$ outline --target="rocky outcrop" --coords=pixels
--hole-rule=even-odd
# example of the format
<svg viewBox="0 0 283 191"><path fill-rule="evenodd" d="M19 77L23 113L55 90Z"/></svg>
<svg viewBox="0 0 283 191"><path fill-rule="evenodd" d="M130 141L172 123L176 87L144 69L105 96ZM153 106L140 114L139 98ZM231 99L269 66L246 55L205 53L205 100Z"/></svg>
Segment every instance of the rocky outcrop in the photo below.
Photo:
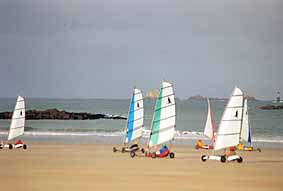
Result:
<svg viewBox="0 0 283 191"><path fill-rule="evenodd" d="M154 100L158 98L159 94L159 90L157 89L153 89L155 90L150 90L145 96L144 98L146 99L150 99Z"/></svg>
<svg viewBox="0 0 283 191"><path fill-rule="evenodd" d="M95 114L84 112L68 112L63 110L61 111L57 109L49 109L45 110L30 110L26 111L26 119L29 120L86 120L105 119L120 119L125 120L128 118L119 115L99 114ZM12 117L12 112L4 112L0 113L0 119L11 119Z"/></svg>
<svg viewBox="0 0 283 191"><path fill-rule="evenodd" d="M283 109L283 105L265 105L263 106L259 106L260 109L265 110L279 110Z"/></svg>

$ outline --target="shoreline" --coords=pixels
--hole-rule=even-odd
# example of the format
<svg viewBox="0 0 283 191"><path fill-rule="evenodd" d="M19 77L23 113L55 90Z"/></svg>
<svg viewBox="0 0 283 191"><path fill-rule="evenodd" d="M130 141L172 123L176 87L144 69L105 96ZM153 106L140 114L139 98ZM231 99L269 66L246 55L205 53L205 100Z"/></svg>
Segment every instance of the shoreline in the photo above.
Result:
<svg viewBox="0 0 283 191"><path fill-rule="evenodd" d="M20 139L24 142L31 143L47 143L45 144L56 142L62 144L88 144L93 145L91 144L106 145L122 145L123 140L123 136L119 135L112 136L86 135L43 135L26 135L25 133L25 135L19 138ZM194 147L199 137L194 137L196 138L181 139L183 138L175 138L175 139L171 144L170 142L171 145L182 146ZM279 142L253 142L253 146L255 147L271 149L283 149L283 143ZM2 135L0 132L0 141L2 141L6 142L7 140L7 133L3 133ZM140 145L144 146L147 142L148 137L143 137L140 141ZM202 139L205 144L211 144L210 140L206 139Z"/></svg>

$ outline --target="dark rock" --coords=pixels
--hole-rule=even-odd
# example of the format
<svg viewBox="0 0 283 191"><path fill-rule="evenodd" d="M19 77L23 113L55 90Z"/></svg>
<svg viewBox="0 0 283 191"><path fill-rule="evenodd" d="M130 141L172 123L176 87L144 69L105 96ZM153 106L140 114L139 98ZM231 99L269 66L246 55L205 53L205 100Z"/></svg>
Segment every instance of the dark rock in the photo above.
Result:
<svg viewBox="0 0 283 191"><path fill-rule="evenodd" d="M99 114L95 114L83 112L79 113L80 112L68 112L63 110L61 111L57 109L53 108L55 109L39 110L30 110L26 111L26 119L29 120L86 120L105 119L116 119L125 120L128 118L118 115L113 115ZM11 119L12 117L12 112L4 112L0 113L0 119Z"/></svg>
<svg viewBox="0 0 283 191"><path fill-rule="evenodd" d="M127 118L122 116L115 116L111 119L116 119L127 120Z"/></svg>
<svg viewBox="0 0 283 191"><path fill-rule="evenodd" d="M263 106L259 106L260 109L265 110L278 110L283 109L283 105L265 105Z"/></svg>

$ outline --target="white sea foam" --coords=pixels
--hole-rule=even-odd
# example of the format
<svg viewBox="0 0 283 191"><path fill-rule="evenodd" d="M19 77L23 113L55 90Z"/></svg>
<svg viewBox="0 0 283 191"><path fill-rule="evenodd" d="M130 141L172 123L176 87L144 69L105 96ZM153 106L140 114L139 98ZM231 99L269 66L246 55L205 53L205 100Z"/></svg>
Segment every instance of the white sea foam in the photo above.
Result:
<svg viewBox="0 0 283 191"><path fill-rule="evenodd" d="M80 132L74 132L54 131L30 131L25 133L26 136L79 136L89 136L110 137L120 137L124 136L124 131L120 131L106 132L101 131L97 132L98 131ZM208 140L210 139L203 135L203 132L191 131L176 131L175 138L177 140L196 140L200 139L204 140ZM252 142L265 143L283 143L283 137L279 136L265 136L267 137L259 136L255 136L252 138ZM146 129L145 128L143 136L144 138L148 138L149 136L150 131ZM9 135L7 131L0 131L0 135L5 136Z"/></svg>
<svg viewBox="0 0 283 191"><path fill-rule="evenodd" d="M28 135L35 136L105 136L109 137L116 136L121 136L123 135L123 131L109 132L94 132L96 131L88 132L62 132L58 131L54 132L48 131L29 131L31 132L26 132L23 134L30 136ZM7 132L0 132L0 135L7 135Z"/></svg>

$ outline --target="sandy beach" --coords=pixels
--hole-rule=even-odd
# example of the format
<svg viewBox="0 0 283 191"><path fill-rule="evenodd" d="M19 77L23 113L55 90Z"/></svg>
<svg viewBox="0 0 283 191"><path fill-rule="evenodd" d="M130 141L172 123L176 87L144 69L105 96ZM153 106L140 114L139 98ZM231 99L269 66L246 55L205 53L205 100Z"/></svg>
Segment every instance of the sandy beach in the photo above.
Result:
<svg viewBox="0 0 283 191"><path fill-rule="evenodd" d="M40 190L48 191L57 190L138 190L224 190L267 190L282 190L283 186L282 182L283 178L283 150L263 149L263 152L243 153L239 152L244 158L243 164L233 163L221 163L216 161L200 162L200 156L206 151L196 151L190 146L174 146L176 157L174 160L170 159L154 159L142 157L130 158L128 154L112 153L112 145L90 145L43 143L31 143L28 150L0 150L0 186L1 190L19 190L23 191Z"/></svg>

